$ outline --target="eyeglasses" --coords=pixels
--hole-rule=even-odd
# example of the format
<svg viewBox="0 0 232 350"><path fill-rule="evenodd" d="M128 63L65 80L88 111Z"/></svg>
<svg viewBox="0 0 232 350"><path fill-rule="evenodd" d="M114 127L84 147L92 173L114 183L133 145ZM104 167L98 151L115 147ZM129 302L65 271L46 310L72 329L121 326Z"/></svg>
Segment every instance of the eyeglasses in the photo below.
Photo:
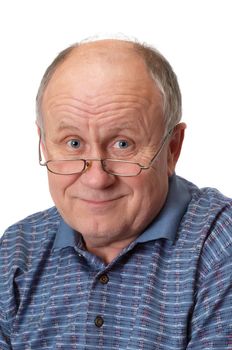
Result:
<svg viewBox="0 0 232 350"><path fill-rule="evenodd" d="M130 177L136 176L140 174L144 170L148 170L159 156L168 138L171 134L174 128L172 128L163 139L159 148L147 166L142 165L136 162L129 161L125 160L115 159L108 158L104 159L93 158L89 159L82 159L78 158L74 159L67 159L49 160L43 163L42 160L41 149L40 151L41 136L39 142L39 164L42 166L46 166L49 171L54 174L61 175L71 175L84 173L86 171L90 168L93 161L99 161L101 164L103 170L109 174L117 176Z"/></svg>

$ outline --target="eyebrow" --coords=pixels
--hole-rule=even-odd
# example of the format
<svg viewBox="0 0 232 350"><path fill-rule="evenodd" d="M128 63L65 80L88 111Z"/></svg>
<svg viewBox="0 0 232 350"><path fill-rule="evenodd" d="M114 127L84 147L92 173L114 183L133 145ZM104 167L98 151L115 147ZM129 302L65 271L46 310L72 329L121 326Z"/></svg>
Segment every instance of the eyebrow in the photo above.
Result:
<svg viewBox="0 0 232 350"><path fill-rule="evenodd" d="M121 125L117 123L116 125L115 122L109 123L108 127L107 128L109 127L115 130L116 131L120 131L124 129L133 129L131 130L137 129L135 125L135 123L126 121L127 122L123 122ZM58 131L68 130L72 130L81 131L81 128L75 125L69 124L63 121L61 121L57 128ZM111 125L112 124L114 125ZM104 128L104 125L103 126Z"/></svg>
<svg viewBox="0 0 232 350"><path fill-rule="evenodd" d="M80 128L77 126L72 125L68 124L64 123L66 122L61 122L58 126L57 131L70 130L80 131Z"/></svg>

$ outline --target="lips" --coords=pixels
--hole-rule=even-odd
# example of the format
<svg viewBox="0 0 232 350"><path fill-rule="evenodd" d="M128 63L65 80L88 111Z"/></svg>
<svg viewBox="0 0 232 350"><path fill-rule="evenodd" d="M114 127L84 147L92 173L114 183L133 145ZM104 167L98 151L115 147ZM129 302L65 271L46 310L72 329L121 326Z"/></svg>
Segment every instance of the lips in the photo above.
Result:
<svg viewBox="0 0 232 350"><path fill-rule="evenodd" d="M74 197L84 203L88 204L97 205L95 206L100 205L109 204L118 200L124 197L126 195L119 195L121 196L107 198L105 197L100 198L102 197L95 198L97 197L87 198L79 196Z"/></svg>
<svg viewBox="0 0 232 350"><path fill-rule="evenodd" d="M89 203L96 204L102 204L114 201L119 199L123 197L112 198L108 199L91 199L93 198L89 199L83 198L78 197L79 200Z"/></svg>

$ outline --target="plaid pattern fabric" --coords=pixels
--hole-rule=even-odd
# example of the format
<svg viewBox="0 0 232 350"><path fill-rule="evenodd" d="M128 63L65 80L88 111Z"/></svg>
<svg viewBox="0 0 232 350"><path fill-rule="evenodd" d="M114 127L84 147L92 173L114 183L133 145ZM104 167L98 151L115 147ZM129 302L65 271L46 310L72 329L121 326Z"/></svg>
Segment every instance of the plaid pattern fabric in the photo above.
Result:
<svg viewBox="0 0 232 350"><path fill-rule="evenodd" d="M192 184L176 176L179 188L167 202L162 213L146 231L107 266L97 257L84 250L80 235L67 226L55 208L33 215L10 227L1 239L0 262L0 350L7 350L83 349L120 350L175 350L232 349L232 201L213 189L207 188L200 190ZM185 191L187 195L185 200L180 201ZM180 215L179 207L186 213ZM172 184L170 192L176 187ZM178 223L176 231L174 222Z"/></svg>

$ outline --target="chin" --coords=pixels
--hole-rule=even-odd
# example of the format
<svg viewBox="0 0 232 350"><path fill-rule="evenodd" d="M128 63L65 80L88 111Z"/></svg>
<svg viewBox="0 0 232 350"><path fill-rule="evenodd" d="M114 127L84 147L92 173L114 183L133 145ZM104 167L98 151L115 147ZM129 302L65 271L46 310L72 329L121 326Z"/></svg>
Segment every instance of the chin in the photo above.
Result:
<svg viewBox="0 0 232 350"><path fill-rule="evenodd" d="M87 221L82 223L78 222L78 224L74 227L83 237L83 238L86 242L88 241L95 242L96 245L103 245L110 244L110 243L123 240L125 237L125 232L127 232L126 227L125 229L123 225L115 225L111 223L107 225L103 222L99 223L94 221L94 222Z"/></svg>
<svg viewBox="0 0 232 350"><path fill-rule="evenodd" d="M83 237L96 237L96 239L104 238L108 239L113 236L116 235L116 236L120 236L121 228L119 227L115 227L115 225L113 231L112 229L113 225L105 225L99 224L94 222L94 223L87 222L87 223L80 224L80 222L77 226L77 231L81 233Z"/></svg>

